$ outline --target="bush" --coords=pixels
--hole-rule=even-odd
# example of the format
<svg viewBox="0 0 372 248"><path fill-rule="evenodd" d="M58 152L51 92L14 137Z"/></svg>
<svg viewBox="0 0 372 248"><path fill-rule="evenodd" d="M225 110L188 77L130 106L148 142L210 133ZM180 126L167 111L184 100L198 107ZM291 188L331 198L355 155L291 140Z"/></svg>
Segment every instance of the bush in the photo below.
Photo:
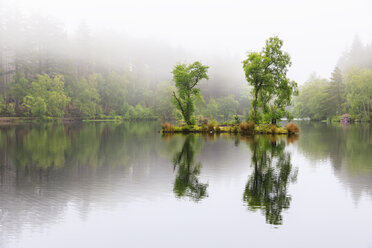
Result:
<svg viewBox="0 0 372 248"><path fill-rule="evenodd" d="M298 126L291 122L292 123L288 123L286 126L287 129L290 134L294 134L299 132L300 130Z"/></svg>
<svg viewBox="0 0 372 248"><path fill-rule="evenodd" d="M250 121L251 122L242 122L239 126L240 129L242 133L252 133L254 132L254 128L255 126L254 122Z"/></svg>
<svg viewBox="0 0 372 248"><path fill-rule="evenodd" d="M193 128L188 125L185 125L181 127L182 131L187 132L191 130Z"/></svg>
<svg viewBox="0 0 372 248"><path fill-rule="evenodd" d="M218 124L215 128L215 132L217 133L221 133L221 129Z"/></svg>
<svg viewBox="0 0 372 248"><path fill-rule="evenodd" d="M256 124L252 121L249 121L248 124L248 129L252 131L254 131L255 125Z"/></svg>
<svg viewBox="0 0 372 248"><path fill-rule="evenodd" d="M207 126L206 125L202 125L200 128L201 131L203 132L207 132L208 130Z"/></svg>
<svg viewBox="0 0 372 248"><path fill-rule="evenodd" d="M214 132L214 125L211 123L210 122L207 126L207 131L210 132Z"/></svg>
<svg viewBox="0 0 372 248"><path fill-rule="evenodd" d="M268 132L271 133L275 133L276 131L276 125L274 124L272 124L269 129Z"/></svg>
<svg viewBox="0 0 372 248"><path fill-rule="evenodd" d="M240 123L239 127L242 133L248 133L249 131L248 127L248 123L247 122L243 122L241 123Z"/></svg>
<svg viewBox="0 0 372 248"><path fill-rule="evenodd" d="M174 131L174 129L173 125L172 125L169 123L163 123L161 126L163 131L170 132Z"/></svg>

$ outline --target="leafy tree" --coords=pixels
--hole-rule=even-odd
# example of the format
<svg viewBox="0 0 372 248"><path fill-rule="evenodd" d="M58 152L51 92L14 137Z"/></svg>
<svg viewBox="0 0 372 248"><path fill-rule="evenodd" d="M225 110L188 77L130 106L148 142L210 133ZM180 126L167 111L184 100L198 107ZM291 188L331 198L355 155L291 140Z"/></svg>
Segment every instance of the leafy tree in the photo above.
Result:
<svg viewBox="0 0 372 248"><path fill-rule="evenodd" d="M189 65L183 64L176 65L172 71L173 75L173 79L175 83L177 90L177 95L173 90L174 102L177 109L181 112L183 119L187 125L192 125L195 121L193 117L195 109L194 104L196 97L200 97L201 94L199 89L195 88L201 79L209 79L207 72L209 67L203 65L199 62L195 62Z"/></svg>
<svg viewBox="0 0 372 248"><path fill-rule="evenodd" d="M223 116L223 120L226 121L230 119L231 117L237 113L238 103L231 94L230 96L219 98L216 100L218 108L218 111L219 115Z"/></svg>
<svg viewBox="0 0 372 248"><path fill-rule="evenodd" d="M215 99L211 98L206 106L206 108L204 112L204 116L210 119L217 119L218 109L218 105Z"/></svg>
<svg viewBox="0 0 372 248"><path fill-rule="evenodd" d="M365 120L372 120L372 69L361 69L355 68L347 74L346 91L346 101L348 109L358 118Z"/></svg>
<svg viewBox="0 0 372 248"><path fill-rule="evenodd" d="M173 119L174 115L174 107L171 103L172 99L172 93L175 89L171 86L170 82L162 82L157 85L153 99L154 97L154 102L153 104L155 112L162 120L168 120Z"/></svg>
<svg viewBox="0 0 372 248"><path fill-rule="evenodd" d="M23 99L27 94L27 91L29 87L29 80L24 77L25 76L21 74L17 74L13 77L13 81L8 85L9 94L9 98L11 98L15 103L15 108L18 109L18 106L22 103Z"/></svg>
<svg viewBox="0 0 372 248"><path fill-rule="evenodd" d="M28 94L24 97L24 106L32 110L31 111L32 115L40 117L48 116L57 117L62 117L64 114L64 110L66 106L70 99L65 95L64 91L64 87L63 76L58 75L52 78L45 74L43 75L39 75L36 81L32 82L31 87Z"/></svg>
<svg viewBox="0 0 372 248"><path fill-rule="evenodd" d="M0 95L0 113L3 113L6 109L6 105L4 97Z"/></svg>
<svg viewBox="0 0 372 248"><path fill-rule="evenodd" d="M252 119L257 123L259 120L257 107L260 105L264 113L269 113L274 124L285 112L285 107L291 103L292 96L296 90L297 84L287 78L287 73L288 69L291 64L290 57L288 53L282 51L283 41L276 37L271 37L266 41L266 45L261 52L252 52L248 54L248 58L242 62L247 82L253 87L252 94L254 98L252 103L253 107Z"/></svg>
<svg viewBox="0 0 372 248"><path fill-rule="evenodd" d="M76 86L75 93L73 100L79 109L83 117L94 118L102 111L100 106L101 100L98 89L97 90L98 85L97 74L93 74L88 77L88 80L81 78L78 82Z"/></svg>
<svg viewBox="0 0 372 248"><path fill-rule="evenodd" d="M115 111L115 113L119 113L121 108L124 103L127 97L128 91L127 92L129 81L125 75L121 75L117 73L111 73L105 79L101 75L97 78L99 91L102 101L102 106L104 113L108 114L112 111Z"/></svg>
<svg viewBox="0 0 372 248"><path fill-rule="evenodd" d="M251 105L250 87L246 85L242 88L241 87L240 94L238 100L239 105L238 108L238 114L244 115L245 117L249 113Z"/></svg>
<svg viewBox="0 0 372 248"><path fill-rule="evenodd" d="M344 102L345 98L344 97L345 85L344 85L341 71L337 66L332 73L328 88L327 89L328 99L327 104L331 110L330 116L331 115L339 115L342 113L342 109Z"/></svg>
<svg viewBox="0 0 372 248"><path fill-rule="evenodd" d="M312 74L307 82L300 88L299 95L296 99L296 103L293 111L296 116L302 118L308 117L315 120L322 120L326 119L330 111L328 104L327 106L328 96L327 90L329 82L325 79L319 78L316 74Z"/></svg>
<svg viewBox="0 0 372 248"><path fill-rule="evenodd" d="M301 87L299 96L295 100L295 105L293 111L297 117L309 117L314 120L323 120L340 114L344 111L351 114L354 119L367 121L372 119L372 89L371 85L372 79L372 69L367 69L353 68L345 75L345 83L344 85L340 70L336 68L333 73L330 81L312 75L309 80Z"/></svg>

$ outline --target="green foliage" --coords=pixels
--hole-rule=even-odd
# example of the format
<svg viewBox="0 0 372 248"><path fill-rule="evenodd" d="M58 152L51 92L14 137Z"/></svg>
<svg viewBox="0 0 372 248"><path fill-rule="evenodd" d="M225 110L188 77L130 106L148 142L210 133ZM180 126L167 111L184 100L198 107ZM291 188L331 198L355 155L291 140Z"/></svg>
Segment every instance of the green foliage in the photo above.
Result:
<svg viewBox="0 0 372 248"><path fill-rule="evenodd" d="M219 107L215 99L211 98L213 99L210 99L207 105L205 110L204 115L205 116L210 119L217 119L218 111Z"/></svg>
<svg viewBox="0 0 372 248"><path fill-rule="evenodd" d="M339 120L339 118L335 118L345 113L349 113L352 114L352 119L367 121L372 119L372 69L362 69L354 68L347 73L344 84L340 71L336 68L332 74L331 81L313 76L301 87L299 96L296 98L293 112L296 116L301 118L308 117L314 120L324 120L328 119Z"/></svg>
<svg viewBox="0 0 372 248"><path fill-rule="evenodd" d="M372 69L360 69L354 68L347 74L346 91L346 101L347 107L351 114L355 115L360 120L372 120Z"/></svg>
<svg viewBox="0 0 372 248"><path fill-rule="evenodd" d="M173 86L171 86L170 82L162 82L157 85L154 96L154 112L159 116L161 120L169 120L174 119L174 105L171 104L172 100L172 92L175 90Z"/></svg>
<svg viewBox="0 0 372 248"><path fill-rule="evenodd" d="M116 73L110 73L105 79L100 75L96 75L96 80L98 84L98 88L102 102L102 107L104 114L109 114L111 110L116 112L114 113L119 113L120 109L123 105L128 94L129 85L129 81L125 75L121 75Z"/></svg>
<svg viewBox="0 0 372 248"><path fill-rule="evenodd" d="M341 72L341 71L337 66L332 73L331 76L327 91L327 103L326 103L329 107L331 116L338 115L342 114L343 110L343 106L345 102L345 96L344 98L345 90L345 86Z"/></svg>
<svg viewBox="0 0 372 248"><path fill-rule="evenodd" d="M253 111L250 117L250 119L258 124L261 119L258 114L258 108L259 106L266 117L271 118L271 122L274 123L285 115L285 107L291 104L292 97L297 91L297 84L286 77L288 69L291 64L290 57L288 53L282 51L283 41L276 37L271 37L266 41L266 45L261 52L252 52L248 54L247 59L243 61L243 68L245 72L246 79L252 88L252 94L254 98L252 103ZM262 119L267 123L267 118Z"/></svg>
<svg viewBox="0 0 372 248"><path fill-rule="evenodd" d="M0 113L3 113L6 107L6 103L4 97L0 95Z"/></svg>
<svg viewBox="0 0 372 248"><path fill-rule="evenodd" d="M239 125L241 122L241 120L239 116L238 115L234 115L235 124Z"/></svg>
<svg viewBox="0 0 372 248"><path fill-rule="evenodd" d="M177 94L173 91L174 100L173 102L177 109L181 112L183 119L186 123L186 124L191 125L195 123L194 117L195 107L195 99L202 96L199 89L194 87L203 79L209 79L207 72L209 67L203 65L199 62L195 62L189 65L183 64L176 65L172 71L173 75L173 79L177 90Z"/></svg>
<svg viewBox="0 0 372 248"><path fill-rule="evenodd" d="M218 115L223 117L223 121L226 121L230 119L235 115L237 111L238 103L231 94L229 96L216 99L217 104L218 108Z"/></svg>
<svg viewBox="0 0 372 248"><path fill-rule="evenodd" d="M31 101L31 111L33 116L40 117L44 117L46 114L47 110L47 106L44 99L38 96L35 98L29 96L25 96Z"/></svg>
<svg viewBox="0 0 372 248"><path fill-rule="evenodd" d="M91 74L88 79L82 78L80 79L75 86L74 91L74 96L72 99L73 104L78 108L80 112L83 117L91 118L95 118L97 115L101 114L102 110L100 105L101 99L98 89L98 81L99 75L95 74Z"/></svg>
<svg viewBox="0 0 372 248"><path fill-rule="evenodd" d="M64 113L64 110L70 99L65 95L64 90L64 85L63 78L60 74L51 79L47 74L38 76L37 80L32 82L31 87L28 93L24 98L24 106L28 109L30 109L33 116L40 117L50 116L51 117L63 117Z"/></svg>
<svg viewBox="0 0 372 248"><path fill-rule="evenodd" d="M23 100L23 99L27 94L28 89L30 85L29 84L29 80L24 77L24 75L18 73L13 77L13 81L8 85L9 97L10 99L14 101L16 106L14 107L18 108L18 106Z"/></svg>
<svg viewBox="0 0 372 248"><path fill-rule="evenodd" d="M328 82L326 79L322 79L313 74L307 82L300 88L299 95L295 101L296 103L293 111L296 116L302 118L308 117L315 120L324 120L328 115L330 111L328 104L327 106L328 94L327 92Z"/></svg>

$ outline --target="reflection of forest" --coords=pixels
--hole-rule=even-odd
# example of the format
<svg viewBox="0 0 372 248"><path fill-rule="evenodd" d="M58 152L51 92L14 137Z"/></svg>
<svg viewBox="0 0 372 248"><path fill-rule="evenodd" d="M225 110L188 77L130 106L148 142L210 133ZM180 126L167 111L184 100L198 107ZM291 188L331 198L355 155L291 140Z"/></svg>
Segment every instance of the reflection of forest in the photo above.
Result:
<svg viewBox="0 0 372 248"><path fill-rule="evenodd" d="M250 145L252 152L252 159L253 171L246 185L243 196L243 200L247 203L249 210L254 211L261 208L264 214L265 214L267 223L277 225L282 224L282 210L290 207L291 198L288 194L288 184L295 181L297 177L297 170L294 170L291 161L291 157L289 153L284 151L285 143L283 139L278 140L274 137L272 137L266 136L256 136L250 141Z"/></svg>
<svg viewBox="0 0 372 248"><path fill-rule="evenodd" d="M174 184L174 191L177 197L188 197L194 201L198 201L202 199L207 196L207 190L208 184L200 183L198 176L200 174L200 170L202 166L200 162L195 162L195 153L201 149L202 144L202 140L198 139L193 135L186 135L184 143L181 150L175 153L173 160L174 168L177 169L177 175Z"/></svg>
<svg viewBox="0 0 372 248"><path fill-rule="evenodd" d="M147 123L143 125L132 123L120 124L108 123L65 124L49 124L8 126L0 126L0 238L8 232L19 233L22 223L28 223L33 226L37 227L42 224L55 222L66 210L70 204L74 204L83 218L88 213L92 205L119 204L121 200L131 197L123 193L123 186L140 181L137 187L137 191L148 192L149 188L163 192L168 191L167 185L159 185L156 180L161 175L170 175L168 158L162 159L152 154L157 153L163 153L168 150L168 143L162 142L156 131L158 123ZM153 171L150 177L147 172L151 164ZM151 198L151 194L147 194L147 198Z"/></svg>
<svg viewBox="0 0 372 248"><path fill-rule="evenodd" d="M208 170L221 180L234 178L247 169L241 161L246 160L247 152L243 153L230 144L234 141L210 136L203 137L195 135L189 138L179 135L162 137L158 132L158 123L120 123L48 124L26 124L15 126L0 126L0 240L8 234L20 234L24 226L31 228L42 228L59 221L72 205L82 219L99 208L110 209L122 204L130 204L138 197L151 201L169 195L169 181L174 183L174 194L197 201L207 196L207 185L198 181L201 164L196 162L195 156L204 148L201 154L206 160ZM170 160L175 163L176 180L170 166ZM182 151L188 156L182 155L180 160L171 160Z"/></svg>
<svg viewBox="0 0 372 248"><path fill-rule="evenodd" d="M55 169L71 165L88 165L92 167L97 167L107 165L114 166L127 163L127 160L140 152L131 142L139 142L144 147L152 145L147 142L147 138L150 134L154 138L155 126L141 125L137 126L130 124L93 124L85 124L83 128L81 124L69 124L65 125L57 124L33 125L11 126L1 127L0 138L0 149L13 164L18 167L25 168ZM150 149L142 149L141 155L146 156L145 152Z"/></svg>
<svg viewBox="0 0 372 248"><path fill-rule="evenodd" d="M307 131L301 133L298 145L300 151L312 161L329 160L333 167L335 174L345 186L351 189L353 197L357 201L363 192L372 195L372 126L369 124L353 124L349 125L331 124L312 122L300 122L301 129Z"/></svg>

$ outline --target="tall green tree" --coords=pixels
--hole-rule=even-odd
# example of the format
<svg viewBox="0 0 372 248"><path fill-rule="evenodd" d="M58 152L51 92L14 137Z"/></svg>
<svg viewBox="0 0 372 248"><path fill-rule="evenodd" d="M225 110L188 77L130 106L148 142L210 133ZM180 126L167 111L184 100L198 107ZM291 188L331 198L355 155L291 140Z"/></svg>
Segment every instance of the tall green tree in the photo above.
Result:
<svg viewBox="0 0 372 248"><path fill-rule="evenodd" d="M347 74L346 91L346 101L348 109L356 118L363 120L372 120L372 69L362 69L354 68Z"/></svg>
<svg viewBox="0 0 372 248"><path fill-rule="evenodd" d="M32 82L29 92L25 97L23 101L25 107L31 110L32 115L39 117L49 116L54 117L64 117L64 110L66 106L70 100L65 94L64 89L64 85L63 76L58 75L53 78L51 78L46 74L43 75L38 75L37 80Z"/></svg>
<svg viewBox="0 0 372 248"><path fill-rule="evenodd" d="M331 115L340 115L342 112L342 108L344 101L344 96L345 86L343 82L343 79L341 71L337 66L332 73L331 77L327 91L328 95L328 105L331 110Z"/></svg>
<svg viewBox="0 0 372 248"><path fill-rule="evenodd" d="M217 104L218 108L218 114L223 117L223 120L226 121L232 118L232 116L237 114L238 102L239 101L236 101L232 95L229 96L216 99Z"/></svg>
<svg viewBox="0 0 372 248"><path fill-rule="evenodd" d="M254 98L252 102L253 108L252 118L255 122L259 122L258 107L260 106L263 112L270 115L273 123L274 123L285 114L285 107L291 103L292 95L296 92L297 84L293 81L287 78L288 69L291 65L290 57L287 52L282 51L283 41L276 37L270 37L266 42L265 46L261 52L253 52L249 53L247 59L243 61L243 66L247 82L253 87L251 92Z"/></svg>
<svg viewBox="0 0 372 248"><path fill-rule="evenodd" d="M172 72L175 83L177 90L177 95L173 90L174 102L177 109L181 112L183 119L188 126L194 124L195 101L196 97L201 97L200 89L195 88L199 82L203 79L209 79L207 72L209 67L203 65L199 62L195 62L189 65L185 64L179 64L175 66Z"/></svg>
<svg viewBox="0 0 372 248"><path fill-rule="evenodd" d="M25 78L23 74L19 73L15 75L14 76L12 81L8 86L9 97L8 101L11 100L15 102L15 109L18 110L20 104L22 103L23 99L27 94L28 89L30 84L28 79Z"/></svg>
<svg viewBox="0 0 372 248"><path fill-rule="evenodd" d="M97 78L100 75L94 74L88 76L88 80L82 77L77 83L75 91L74 104L79 108L80 112L83 117L94 118L102 112L100 104L101 100L97 86L98 84Z"/></svg>
<svg viewBox="0 0 372 248"><path fill-rule="evenodd" d="M295 101L296 102L295 106L293 110L295 116L302 118L308 117L314 120L322 120L326 119L329 115L330 109L327 103L328 99L328 95L327 90L329 83L327 79L319 78L316 74L312 74L310 77L300 89L299 94Z"/></svg>

